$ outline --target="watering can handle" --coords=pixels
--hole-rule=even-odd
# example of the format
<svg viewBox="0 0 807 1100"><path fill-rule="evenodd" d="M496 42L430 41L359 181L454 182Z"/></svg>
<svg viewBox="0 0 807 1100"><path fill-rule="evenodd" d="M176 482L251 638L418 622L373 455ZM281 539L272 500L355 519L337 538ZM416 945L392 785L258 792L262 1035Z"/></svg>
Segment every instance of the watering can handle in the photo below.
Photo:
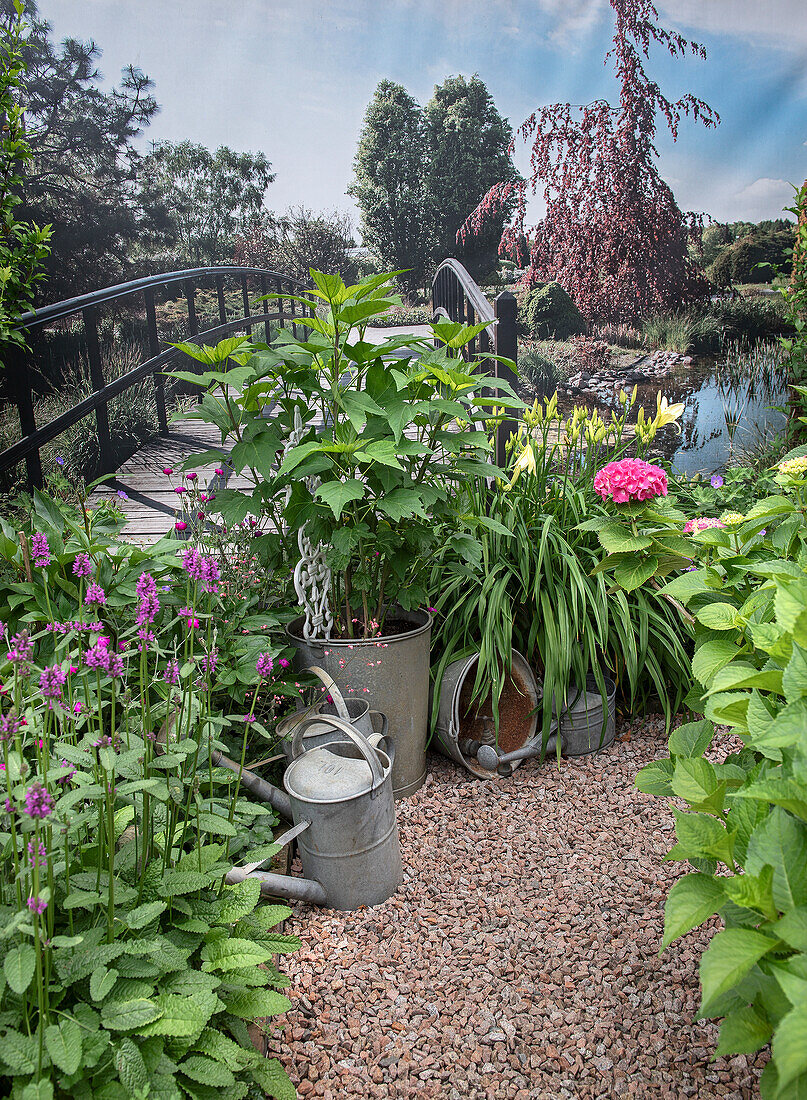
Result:
<svg viewBox="0 0 807 1100"><path fill-rule="evenodd" d="M367 739L370 745L377 748L383 740L387 739L388 725L389 725L387 715L379 711L370 710L369 713L373 727L373 732ZM373 719L379 719L378 723ZM380 729L376 728L380 725Z"/></svg>
<svg viewBox="0 0 807 1100"><path fill-rule="evenodd" d="M346 706L344 698L338 686L333 678L323 669L319 666L310 666L305 671L315 674L323 683L332 697L333 701L337 708L339 716L346 722L350 722L350 716Z"/></svg>
<svg viewBox="0 0 807 1100"><path fill-rule="evenodd" d="M377 755L364 736L349 723L338 717L329 715L306 719L296 725L291 750L293 760L297 759L302 753L304 728L314 722L321 724L325 722L345 734L359 749L370 768L373 779L371 790L373 793L384 781L385 775Z"/></svg>

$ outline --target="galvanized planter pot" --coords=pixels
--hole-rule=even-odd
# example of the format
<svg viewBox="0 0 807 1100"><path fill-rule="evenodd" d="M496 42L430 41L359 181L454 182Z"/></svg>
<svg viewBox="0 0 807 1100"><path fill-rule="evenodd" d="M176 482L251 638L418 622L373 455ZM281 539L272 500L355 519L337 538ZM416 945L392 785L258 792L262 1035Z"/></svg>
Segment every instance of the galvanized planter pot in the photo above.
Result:
<svg viewBox="0 0 807 1100"><path fill-rule="evenodd" d="M387 715L389 733L395 744L395 758L391 775L395 799L409 796L421 787L426 777L426 742L428 726L429 666L432 619L428 612L396 609L395 617L411 627L404 633L370 639L340 640L305 639L302 633L303 617L294 620L287 626L287 636L296 650L295 669L302 670L317 664L332 676L345 696L367 699L372 708Z"/></svg>

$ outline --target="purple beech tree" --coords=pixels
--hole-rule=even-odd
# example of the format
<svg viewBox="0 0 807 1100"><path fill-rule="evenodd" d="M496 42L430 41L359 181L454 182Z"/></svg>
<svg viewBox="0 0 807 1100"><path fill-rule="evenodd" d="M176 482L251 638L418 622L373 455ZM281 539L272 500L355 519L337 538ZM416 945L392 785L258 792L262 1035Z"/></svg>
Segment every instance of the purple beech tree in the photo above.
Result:
<svg viewBox="0 0 807 1100"><path fill-rule="evenodd" d="M501 239L500 254L517 257L527 239L529 254L526 285L556 280L568 291L588 320L629 322L663 309L677 307L702 297L707 286L687 255L689 235L701 229L703 216L681 213L671 190L658 173L655 141L660 115L676 141L681 118L690 115L710 128L719 122L718 114L689 92L673 103L643 69L652 42L665 46L673 57L706 56L704 47L658 25L658 12L650 0L609 0L615 14L615 33L604 63L612 60L621 91L618 107L601 100L583 106L560 102L540 108L523 123L516 134L532 145L530 179L504 182L491 189L457 235L475 234L516 197L516 214ZM542 190L546 206L545 218L530 230L525 230L527 187L533 195Z"/></svg>

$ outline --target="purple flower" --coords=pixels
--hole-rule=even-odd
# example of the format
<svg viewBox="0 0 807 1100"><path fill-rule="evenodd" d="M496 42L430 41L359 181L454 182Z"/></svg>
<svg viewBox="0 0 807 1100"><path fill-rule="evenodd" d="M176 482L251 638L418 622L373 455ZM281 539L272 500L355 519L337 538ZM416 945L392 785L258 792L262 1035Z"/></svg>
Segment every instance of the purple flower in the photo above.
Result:
<svg viewBox="0 0 807 1100"><path fill-rule="evenodd" d="M164 475L168 476L170 477L173 473L173 469L171 468L164 468L163 471Z"/></svg>
<svg viewBox="0 0 807 1100"><path fill-rule="evenodd" d="M66 681L67 675L58 664L44 668L39 677L39 689L42 696L49 701L48 704L51 709L54 701L60 701L62 697L62 688Z"/></svg>
<svg viewBox="0 0 807 1100"><path fill-rule="evenodd" d="M182 561L183 567L190 577L195 580L199 580L201 576L201 567L202 557L197 549L192 547L182 552Z"/></svg>
<svg viewBox="0 0 807 1100"><path fill-rule="evenodd" d="M43 534L37 532L32 536L31 543L31 549L34 560L34 565L38 568L44 568L50 563L50 552L47 537Z"/></svg>
<svg viewBox="0 0 807 1100"><path fill-rule="evenodd" d="M220 572L217 562L211 557L202 557L200 565L200 578L202 586L202 590L206 592L218 592L218 583L220 579Z"/></svg>
<svg viewBox="0 0 807 1100"><path fill-rule="evenodd" d="M186 487L182 486L177 486L179 487L175 487L174 492L178 494L183 494L187 491Z"/></svg>
<svg viewBox="0 0 807 1100"><path fill-rule="evenodd" d="M16 736L20 729L22 724L19 718L11 714L7 714L0 717L0 743L5 742Z"/></svg>
<svg viewBox="0 0 807 1100"><path fill-rule="evenodd" d="M87 667L98 670L107 671L110 666L109 637L101 636L94 646L90 647L86 653L85 660Z"/></svg>
<svg viewBox="0 0 807 1100"><path fill-rule="evenodd" d="M65 460L63 456L57 456L55 460L60 467L65 465Z"/></svg>
<svg viewBox="0 0 807 1100"><path fill-rule="evenodd" d="M285 658L281 658L279 661L280 668L287 669L290 664L289 660Z"/></svg>
<svg viewBox="0 0 807 1100"><path fill-rule="evenodd" d="M200 663L200 669L205 674L212 674L217 667L218 659L217 653L214 651L201 658Z"/></svg>
<svg viewBox="0 0 807 1100"><path fill-rule="evenodd" d="M143 572L137 582L136 591L140 601L136 624L141 627L148 623L152 623L160 607L155 580L149 573Z"/></svg>
<svg viewBox="0 0 807 1100"><path fill-rule="evenodd" d="M724 485L724 481L723 477L717 474L713 474L710 480L710 483L713 488L720 488Z"/></svg>
<svg viewBox="0 0 807 1100"><path fill-rule="evenodd" d="M195 481L198 476L196 472L192 472L185 475L186 480L191 481Z"/></svg>
<svg viewBox="0 0 807 1100"><path fill-rule="evenodd" d="M88 586L85 598L85 604L91 604L95 603L101 605L106 604L106 595L101 586L94 582Z"/></svg>
<svg viewBox="0 0 807 1100"><path fill-rule="evenodd" d="M263 653L259 655L256 664L256 669L261 679L268 679L272 672L274 663L272 657L267 653Z"/></svg>
<svg viewBox="0 0 807 1100"><path fill-rule="evenodd" d="M167 665L162 677L165 682L174 687L179 681L179 666L176 659L172 659Z"/></svg>
<svg viewBox="0 0 807 1100"><path fill-rule="evenodd" d="M77 555L73 563L72 572L76 577L83 578L91 576L93 571L92 563L90 558L86 553L82 552Z"/></svg>
<svg viewBox="0 0 807 1100"><path fill-rule="evenodd" d="M254 714L251 713L243 715L243 720L245 724L250 724L255 723L256 719Z"/></svg>
<svg viewBox="0 0 807 1100"><path fill-rule="evenodd" d="M24 629L11 639L11 647L7 655L8 660L13 663L19 665L25 665L29 661L33 651L33 643L28 634L27 630Z"/></svg>
<svg viewBox="0 0 807 1100"><path fill-rule="evenodd" d="M17 812L17 808L11 801L7 796L4 803L4 810L6 814L12 815Z"/></svg>
<svg viewBox="0 0 807 1100"><path fill-rule="evenodd" d="M40 841L38 848L34 840L30 840L27 845L28 859L32 867L40 866L47 857L47 852L45 846Z"/></svg>
<svg viewBox="0 0 807 1100"><path fill-rule="evenodd" d="M25 811L31 818L40 819L50 816L53 809L53 798L41 783L34 783L27 791L25 797Z"/></svg>
<svg viewBox="0 0 807 1100"><path fill-rule="evenodd" d="M27 906L31 911L40 915L47 909L47 902L43 899L37 896L32 896L27 899Z"/></svg>
<svg viewBox="0 0 807 1100"><path fill-rule="evenodd" d="M76 768L66 760L62 760L61 763L62 772L56 776L56 782L61 785L68 783L72 778L76 771Z"/></svg>
<svg viewBox="0 0 807 1100"><path fill-rule="evenodd" d="M118 490L117 495L120 499L125 500L129 500L128 494L123 490Z"/></svg>

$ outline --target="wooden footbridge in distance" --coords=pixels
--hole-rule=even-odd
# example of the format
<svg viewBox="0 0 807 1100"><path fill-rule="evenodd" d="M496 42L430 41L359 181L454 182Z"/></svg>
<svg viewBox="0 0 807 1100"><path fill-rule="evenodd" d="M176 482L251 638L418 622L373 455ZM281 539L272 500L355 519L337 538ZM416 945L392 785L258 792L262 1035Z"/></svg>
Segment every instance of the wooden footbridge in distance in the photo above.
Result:
<svg viewBox="0 0 807 1100"><path fill-rule="evenodd" d="M170 532L182 514L182 505L164 469L178 470L186 457L215 448L226 461L227 450L216 427L191 416L167 422L164 373L188 357L159 337L155 304L156 293L185 297L188 310L186 342L212 344L229 335L264 330L257 337L271 343L273 329L287 327L297 334L308 312L305 306L281 299L249 305L257 298L270 293L309 297L308 287L278 272L242 267L218 267L174 272L137 280L47 306L20 319L31 347L13 353L6 366L6 398L18 406L21 438L0 454L0 476L25 462L28 490L44 486L41 449L88 415L95 418L102 473L111 475L92 495L90 501L113 497L128 518L121 537L144 547ZM516 359L516 304L513 295L505 291L491 305L463 266L451 259L439 266L432 285L434 314L470 325L480 321L489 321L471 349ZM37 371L37 342L46 331L75 324L81 322L93 394L43 426L35 424L34 381ZM149 378L153 384L159 432L118 466L108 413L109 401ZM99 330L101 317L125 304L143 327L148 356L134 370L106 382ZM196 467L201 483L214 487L247 488L249 480L233 474L225 460ZM200 331L196 295L200 285L215 286L219 323ZM392 334L428 335L428 325L391 329L368 329L364 338L380 344ZM224 281L238 285L243 312L237 317L228 317ZM502 461L505 432L513 429L510 423L498 432L497 457ZM488 373L513 376L493 359Z"/></svg>

